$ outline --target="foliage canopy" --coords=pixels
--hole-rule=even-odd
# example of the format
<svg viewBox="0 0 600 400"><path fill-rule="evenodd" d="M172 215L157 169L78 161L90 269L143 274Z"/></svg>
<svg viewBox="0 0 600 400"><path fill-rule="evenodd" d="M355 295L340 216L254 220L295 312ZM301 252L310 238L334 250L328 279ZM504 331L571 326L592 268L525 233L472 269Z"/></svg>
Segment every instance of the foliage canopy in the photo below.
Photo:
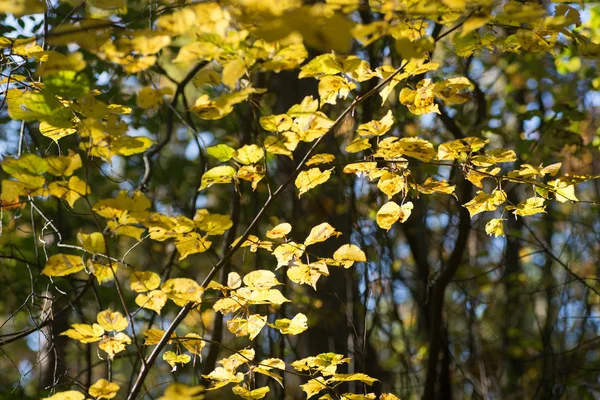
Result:
<svg viewBox="0 0 600 400"><path fill-rule="evenodd" d="M317 398L321 399L476 398L551 398L560 392L579 399L598 396L597 312L598 308L600 135L599 114L600 6L582 1L348 0L302 1L0 0L2 97L0 108L1 193L0 258L5 295L0 304L1 387L7 398L86 399Z"/></svg>

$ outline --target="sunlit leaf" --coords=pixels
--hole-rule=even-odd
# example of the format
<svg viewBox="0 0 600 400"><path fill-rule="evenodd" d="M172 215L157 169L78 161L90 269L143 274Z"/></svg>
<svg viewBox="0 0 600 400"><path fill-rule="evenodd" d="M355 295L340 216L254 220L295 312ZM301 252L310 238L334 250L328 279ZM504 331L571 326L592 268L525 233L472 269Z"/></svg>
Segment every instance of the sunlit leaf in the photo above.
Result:
<svg viewBox="0 0 600 400"><path fill-rule="evenodd" d="M83 270L85 266L81 257L79 256L63 254L58 254L50 257L47 261L42 271L42 274L53 277L66 276Z"/></svg>
<svg viewBox="0 0 600 400"><path fill-rule="evenodd" d="M110 382L105 379L100 379L90 386L88 393L92 396L101 399L111 399L115 397L120 389L119 385L113 382Z"/></svg>

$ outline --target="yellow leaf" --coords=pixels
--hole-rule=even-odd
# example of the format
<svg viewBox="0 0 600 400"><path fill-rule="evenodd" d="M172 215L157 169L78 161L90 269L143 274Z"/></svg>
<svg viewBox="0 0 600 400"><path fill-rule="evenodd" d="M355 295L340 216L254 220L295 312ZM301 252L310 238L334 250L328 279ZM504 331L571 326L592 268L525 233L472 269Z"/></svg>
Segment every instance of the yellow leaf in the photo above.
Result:
<svg viewBox="0 0 600 400"><path fill-rule="evenodd" d="M90 386L88 393L92 396L101 399L111 399L115 397L120 388L118 384L110 382L105 379L100 379Z"/></svg>
<svg viewBox="0 0 600 400"><path fill-rule="evenodd" d="M127 190L121 190L115 199L107 199L98 201L93 207L93 210L99 215L106 218L112 218L122 216L126 211L133 212L138 212L147 210L151 205L150 201L142 192L138 191L133 193L132 197L129 197Z"/></svg>
<svg viewBox="0 0 600 400"><path fill-rule="evenodd" d="M200 209L202 210L197 210L194 219L195 224L200 230L204 231L208 235L221 235L225 233L233 224L229 216L220 214L212 214L204 209Z"/></svg>
<svg viewBox="0 0 600 400"><path fill-rule="evenodd" d="M110 266L94 262L90 258L87 261L87 266L88 268L96 278L99 284L106 283L114 280L114 275L112 270ZM116 271L116 264L112 266Z"/></svg>
<svg viewBox="0 0 600 400"><path fill-rule="evenodd" d="M299 386L306 394L308 399L317 394L328 387L323 377L318 377L310 380L305 384Z"/></svg>
<svg viewBox="0 0 600 400"><path fill-rule="evenodd" d="M292 266L288 268L287 273L288 278L293 282L300 284L307 284L312 286L316 291L316 283L321 276L328 276L329 272L326 264L323 260L306 265L296 261Z"/></svg>
<svg viewBox="0 0 600 400"><path fill-rule="evenodd" d="M394 143L394 150L398 151L399 155L403 155L415 158L421 161L425 162L429 162L435 155L435 151L433 145L429 142L423 139L415 137L409 138L403 138L398 141Z"/></svg>
<svg viewBox="0 0 600 400"><path fill-rule="evenodd" d="M379 380L371 377L363 373L355 373L353 374L334 374L331 380L336 382L340 382L359 381L364 383L370 386Z"/></svg>
<svg viewBox="0 0 600 400"><path fill-rule="evenodd" d="M366 256L364 252L360 248L355 245L350 244L346 244L337 249L333 255L334 260L342 263L346 269L354 264L354 262L366 262Z"/></svg>
<svg viewBox="0 0 600 400"><path fill-rule="evenodd" d="M400 400L400 398L399 398L393 394L389 393L386 393L381 395L380 400Z"/></svg>
<svg viewBox="0 0 600 400"><path fill-rule="evenodd" d="M253 235L249 235L245 241L240 247L250 247L250 252L256 252L260 248L264 249L268 251L271 251L273 243L269 241L262 241L257 237ZM239 238L231 244L233 246L238 243Z"/></svg>
<svg viewBox="0 0 600 400"><path fill-rule="evenodd" d="M236 172L232 167L228 166L217 166L205 172L202 178L201 185L199 191L209 187L215 184L222 184L231 182Z"/></svg>
<svg viewBox="0 0 600 400"><path fill-rule="evenodd" d="M368 149L372 147L370 143L368 138L360 137L356 137L351 143L346 146L345 151L349 153L355 153Z"/></svg>
<svg viewBox="0 0 600 400"><path fill-rule="evenodd" d="M42 58L43 62L37 70L37 76L43 77L67 70L75 71L78 72L86 68L86 63L83 58L83 54L80 52L76 52L66 55L53 51L45 51L38 55Z"/></svg>
<svg viewBox="0 0 600 400"><path fill-rule="evenodd" d="M249 336L249 339L252 340L258 335L267 322L267 317L256 314L251 314L248 319L242 318L234 318L227 321L227 326L230 332L238 337Z"/></svg>
<svg viewBox="0 0 600 400"><path fill-rule="evenodd" d="M424 79L417 84L416 90L406 87L401 90L399 98L401 103L407 106L410 112L416 115L420 115L434 112L439 113L438 105L434 103L434 89L435 85L431 82L431 79Z"/></svg>
<svg viewBox="0 0 600 400"><path fill-rule="evenodd" d="M182 337L179 338L180 343L192 354L200 356L203 349L206 343L205 341L201 340L201 337L197 334L193 333L189 333Z"/></svg>
<svg viewBox="0 0 600 400"><path fill-rule="evenodd" d="M282 381L282 377L272 371L273 369L280 370L285 370L285 362L278 358L271 358L263 360L255 366L251 366L252 371L255 373L259 373L270 377L278 381L278 382L283 388Z"/></svg>
<svg viewBox="0 0 600 400"><path fill-rule="evenodd" d="M109 337L105 337L99 341L98 347L106 352L111 360L113 359L115 355L125 350L127 344L131 344L131 339L127 335L122 332L118 332L115 336Z"/></svg>
<svg viewBox="0 0 600 400"><path fill-rule="evenodd" d="M406 186L406 178L395 173L387 171L385 171L381 177L377 185L378 188L391 199L394 195L404 190Z"/></svg>
<svg viewBox="0 0 600 400"><path fill-rule="evenodd" d="M137 93L136 103L140 108L145 109L153 109L158 107L163 101L163 95L172 95L173 93L170 88L156 89L150 86L145 86L147 87L142 88L138 94Z"/></svg>
<svg viewBox="0 0 600 400"><path fill-rule="evenodd" d="M244 377L243 373L235 373L235 371L228 370L222 367L218 367L207 375L201 375L209 381L211 385L208 390L215 390L225 386L230 383L238 383L243 381Z"/></svg>
<svg viewBox="0 0 600 400"><path fill-rule="evenodd" d="M177 383L173 383L167 387L163 396L162 396L157 400L200 400L204 399L205 387L200 385L196 386L190 386L183 384ZM188 8L184 8L181 10L185 10Z"/></svg>
<svg viewBox="0 0 600 400"><path fill-rule="evenodd" d="M339 98L346 99L352 90L356 88L356 85L352 82L348 81L345 77L335 76L324 76L319 81L318 90L322 105L323 104L336 104L338 96Z"/></svg>
<svg viewBox="0 0 600 400"><path fill-rule="evenodd" d="M248 287L254 289L268 289L274 286L281 285L281 282L278 281L275 275L272 271L266 270L258 270L247 273L243 279L243 283Z"/></svg>
<svg viewBox="0 0 600 400"><path fill-rule="evenodd" d="M235 88L237 82L247 71L246 65L242 59L238 58L234 58L225 65L222 72L222 82L231 89Z"/></svg>
<svg viewBox="0 0 600 400"><path fill-rule="evenodd" d="M15 18L19 18L25 15L44 13L46 10L46 3L41 0L0 0L0 13L6 13L13 14ZM54 398L51 400L59 400L59 398ZM67 400L67 398L63 399Z"/></svg>
<svg viewBox="0 0 600 400"><path fill-rule="evenodd" d="M82 343L91 343L99 341L101 339L105 332L104 328L97 324L90 325L84 324L73 324L70 329L60 334L62 336L66 336L72 339L80 341Z"/></svg>
<svg viewBox="0 0 600 400"><path fill-rule="evenodd" d="M350 173L363 174L372 172L377 171L377 162L360 162L358 163L354 163L346 165L343 170L344 173Z"/></svg>
<svg viewBox="0 0 600 400"><path fill-rule="evenodd" d="M291 301L284 297L279 290L275 289L253 289L244 287L236 290L236 295L245 300L251 304L272 304L279 305Z"/></svg>
<svg viewBox="0 0 600 400"><path fill-rule="evenodd" d="M401 223L403 223L407 220L410 215L413 208L413 202L407 202L401 206L394 202L390 201L382 206L377 213L377 223L380 227L384 229L389 230L396 221L400 220Z"/></svg>
<svg viewBox="0 0 600 400"><path fill-rule="evenodd" d="M489 139L482 139L474 137L466 137L468 138L459 139L442 144L438 147L438 151L437 155L439 160L450 161L457 159L464 163L469 154L479 150L489 143Z"/></svg>
<svg viewBox="0 0 600 400"><path fill-rule="evenodd" d="M454 194L455 189L455 185L449 185L447 181L438 181L430 177L421 185L417 185L417 190L422 193L426 194L439 193L450 194Z"/></svg>
<svg viewBox="0 0 600 400"><path fill-rule="evenodd" d="M332 227L329 223L325 222L312 228L308 236L305 240L303 245L308 246L315 243L322 242L333 236L339 237L341 234L341 232L337 232L334 227Z"/></svg>
<svg viewBox="0 0 600 400"><path fill-rule="evenodd" d="M474 14L466 20L464 21L461 32L462 35L466 35L471 32L474 31L483 26L491 19L490 15L482 12Z"/></svg>
<svg viewBox="0 0 600 400"><path fill-rule="evenodd" d="M229 160L233 157L235 153L235 149L231 148L231 147L224 144L217 144L219 145L208 147L207 149L207 153L221 162L225 162Z"/></svg>
<svg viewBox="0 0 600 400"><path fill-rule="evenodd" d="M255 165L245 165L240 167L236 175L237 178L251 182L253 190L256 190L259 182L265 177L264 168L260 163Z"/></svg>
<svg viewBox="0 0 600 400"><path fill-rule="evenodd" d="M314 155L307 161L305 165L307 166L324 164L328 164L334 161L335 160L335 156L331 154L327 153L321 153L323 154L318 154Z"/></svg>
<svg viewBox="0 0 600 400"><path fill-rule="evenodd" d="M202 85L207 84L215 86L219 85L222 81L221 73L211 69L203 69L192 79L192 83L197 87Z"/></svg>
<svg viewBox="0 0 600 400"><path fill-rule="evenodd" d="M308 329L307 322L307 316L299 312L292 320L288 319L280 319L276 320L272 326L280 331L283 335L297 335L303 332Z"/></svg>
<svg viewBox="0 0 600 400"><path fill-rule="evenodd" d="M78 243L86 250L94 254L101 254L106 252L106 246L105 242L104 237L101 232L95 232L90 234L78 233L77 238Z"/></svg>
<svg viewBox="0 0 600 400"><path fill-rule="evenodd" d="M488 235L493 235L496 237L501 236L505 236L504 229L504 222L505 220L501 218L497 218L489 221L485 226L485 230Z"/></svg>
<svg viewBox="0 0 600 400"><path fill-rule="evenodd" d="M493 211L497 209L499 205L503 204L506 200L506 195L504 191L500 190L494 190L492 194L487 194L482 191L478 191L475 197L470 201L464 205L468 210L470 214L471 218L478 214L482 212L489 211Z"/></svg>
<svg viewBox="0 0 600 400"><path fill-rule="evenodd" d="M145 338L144 345L154 345L158 344L165 333L165 331L158 329L149 329L143 332ZM168 344L172 344L172 338L173 340L176 336L174 332L168 342Z"/></svg>
<svg viewBox="0 0 600 400"><path fill-rule="evenodd" d="M246 388L239 385L232 388L233 393L241 397L245 400L254 400L261 399L265 397L268 392L269 394L270 388L267 386L251 390L249 390Z"/></svg>
<svg viewBox="0 0 600 400"><path fill-rule="evenodd" d="M48 172L55 176L71 176L74 172L76 170L82 167L82 161L80 156L78 153L74 153L70 148L67 156L53 156L45 158L48 165Z"/></svg>
<svg viewBox="0 0 600 400"><path fill-rule="evenodd" d="M204 252L208 250L211 246L212 242L203 237L199 234L195 232L190 232L192 233L187 233L175 239L175 245L180 254L179 261L184 259L191 254L195 254Z"/></svg>
<svg viewBox="0 0 600 400"><path fill-rule="evenodd" d="M575 202L579 201L575 194L575 189L574 185L570 184L564 180L559 178L555 180L549 181L548 184L551 188L552 192L555 194L556 200L562 203L569 201Z"/></svg>
<svg viewBox="0 0 600 400"><path fill-rule="evenodd" d="M186 364L190 362L191 361L191 357L189 355L185 354L177 354L174 352L170 351L166 351L163 355L163 360L164 360L174 369L176 368L176 364Z"/></svg>
<svg viewBox="0 0 600 400"><path fill-rule="evenodd" d="M80 271L85 268L82 258L79 256L63 254L58 254L50 257L47 261L41 273L47 276L56 277L69 275Z"/></svg>
<svg viewBox="0 0 600 400"><path fill-rule="evenodd" d="M271 239L274 239L283 238L292 231L292 226L288 223L281 223L276 226L270 230L266 232L266 236Z"/></svg>
<svg viewBox="0 0 600 400"><path fill-rule="evenodd" d="M280 114L278 115L272 115L264 116L260 117L259 122L262 127L266 130L270 132L276 132L281 133L290 130L292 126L293 120L289 115L285 114Z"/></svg>
<svg viewBox="0 0 600 400"><path fill-rule="evenodd" d="M200 303L203 292L203 290L198 283L191 279L185 278L175 278L167 280L161 287L161 290L166 294L169 299L179 306L183 306L189 302Z"/></svg>
<svg viewBox="0 0 600 400"><path fill-rule="evenodd" d="M119 312L114 312L110 308L97 314L97 321L99 325L103 327L105 331L122 331L126 329L128 325L127 319Z"/></svg>
<svg viewBox="0 0 600 400"><path fill-rule="evenodd" d="M264 153L263 149L254 144L250 145L246 145L242 147L235 152L233 156L234 159L239 162L246 165L253 164L259 161L264 157Z"/></svg>
<svg viewBox="0 0 600 400"><path fill-rule="evenodd" d="M160 290L153 290L146 294L142 293L138 295L135 299L135 303L140 307L148 309L155 311L159 316L161 310L164 306L166 304L167 298L166 294Z"/></svg>
<svg viewBox="0 0 600 400"><path fill-rule="evenodd" d="M513 162L517 160L516 154L513 150L507 149L492 149L494 150L489 150L485 152L486 156L492 159L495 163Z"/></svg>
<svg viewBox="0 0 600 400"><path fill-rule="evenodd" d="M154 272L148 271L133 271L130 276L130 286L131 290L138 292L145 292L153 290L159 287L161 280L160 276Z"/></svg>
<svg viewBox="0 0 600 400"><path fill-rule="evenodd" d="M357 130L357 134L363 137L368 137L381 136L388 132L391 128L394 122L392 112L390 109L385 116L379 121L375 120L360 125Z"/></svg>
<svg viewBox="0 0 600 400"><path fill-rule="evenodd" d="M300 259L304 253L306 247L302 244L298 244L294 242L290 242L279 245L272 253L277 259L278 262L277 269L283 266L287 266L291 261Z"/></svg>
<svg viewBox="0 0 600 400"><path fill-rule="evenodd" d="M312 168L306 171L301 171L298 175L295 180L295 184L299 191L299 197L306 192L311 189L317 186L326 182L330 178L331 174L331 170L322 171L318 168Z"/></svg>
<svg viewBox="0 0 600 400"><path fill-rule="evenodd" d="M341 400L373 400L377 399L375 393L370 393L363 395L364 394L344 393L341 398Z"/></svg>
<svg viewBox="0 0 600 400"><path fill-rule="evenodd" d="M62 181L51 182L48 186L48 190L49 194L65 200L72 208L75 203L80 197L91 194L91 190L87 184L79 178L75 176L71 176L68 182Z"/></svg>
<svg viewBox="0 0 600 400"><path fill-rule="evenodd" d="M534 215L540 213L546 213L544 204L545 200L540 197L533 197L521 202L514 208L514 214L522 217L527 216ZM513 209L512 207L507 207L507 209Z"/></svg>
<svg viewBox="0 0 600 400"><path fill-rule="evenodd" d="M46 398L41 399L43 400L85 400L85 395L77 391L71 390L70 391L60 392Z"/></svg>

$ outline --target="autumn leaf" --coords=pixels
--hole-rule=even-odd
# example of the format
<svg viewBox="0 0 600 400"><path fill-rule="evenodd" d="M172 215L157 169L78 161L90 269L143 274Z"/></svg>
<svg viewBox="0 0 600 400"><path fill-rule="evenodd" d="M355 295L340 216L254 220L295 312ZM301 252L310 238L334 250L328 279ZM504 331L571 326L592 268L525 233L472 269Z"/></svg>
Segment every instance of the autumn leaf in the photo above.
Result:
<svg viewBox="0 0 600 400"><path fill-rule="evenodd" d="M171 351L168 351L163 354L162 358L175 370L176 368L176 364L186 364L190 362L191 361L191 357L189 355L185 354L177 354Z"/></svg>
<svg viewBox="0 0 600 400"><path fill-rule="evenodd" d="M118 384L110 382L105 379L100 379L90 386L88 393L92 396L101 399L110 399L114 398L117 394L120 388Z"/></svg>
<svg viewBox="0 0 600 400"><path fill-rule="evenodd" d="M245 318L234 318L227 321L227 326L230 332L239 337L242 336L248 336L250 340L254 340L254 339L260 332L267 322L267 317L256 314L250 314L247 319Z"/></svg>
<svg viewBox="0 0 600 400"><path fill-rule="evenodd" d="M96 342L100 340L104 334L105 330L101 325L95 324L91 325L83 324L73 324L70 329L64 332L60 333L61 337L63 335L68 337L72 339L80 341L82 343L89 343Z"/></svg>
<svg viewBox="0 0 600 400"><path fill-rule="evenodd" d="M159 400L202 400L204 397L205 387L200 385L196 386L189 386L184 384L178 383L173 383L168 386L163 395L164 396L159 397Z"/></svg>
<svg viewBox="0 0 600 400"><path fill-rule="evenodd" d="M281 223L276 226L270 230L266 232L266 236L271 239L276 239L285 237L285 236L291 232L292 228L292 226L288 223Z"/></svg>
<svg viewBox="0 0 600 400"><path fill-rule="evenodd" d="M299 197L306 192L311 189L317 186L326 182L330 178L331 174L331 170L322 171L318 168L312 168L306 171L301 171L298 175L295 181L295 185L299 190Z"/></svg>
<svg viewBox="0 0 600 400"><path fill-rule="evenodd" d="M135 303L140 307L152 310L160 315L160 312L166 303L167 299L167 295L163 291L159 290L153 290L147 293L142 293L138 295L135 299Z"/></svg>
<svg viewBox="0 0 600 400"><path fill-rule="evenodd" d="M487 224L486 222L485 229L486 233L491 236L493 235L496 237L501 236L505 236L504 231L504 221L506 220L499 218L498 218L490 220Z"/></svg>
<svg viewBox="0 0 600 400"><path fill-rule="evenodd" d="M44 398L41 400L85 400L85 395L77 391L71 390L68 391L60 392L53 395L49 397Z"/></svg>
<svg viewBox="0 0 600 400"><path fill-rule="evenodd" d="M83 260L80 256L61 254L50 256L42 270L42 274L52 277L57 277L69 275L83 270L85 267Z"/></svg>
<svg viewBox="0 0 600 400"><path fill-rule="evenodd" d="M219 166L211 169L207 171L203 174L200 188L198 190L200 191L211 186L215 184L223 184L231 182L236 172L232 167L228 166Z"/></svg>
<svg viewBox="0 0 600 400"><path fill-rule="evenodd" d="M406 221L412 212L413 206L413 202L407 202L400 206L396 203L391 201L382 206L377 213L377 224L382 228L388 230L392 227L393 224L399 220L402 223Z"/></svg>
<svg viewBox="0 0 600 400"><path fill-rule="evenodd" d="M248 287L254 289L269 289L274 286L281 285L281 282L278 281L275 275L272 271L266 270L257 270L249 273L245 275L243 279L243 283Z"/></svg>
<svg viewBox="0 0 600 400"><path fill-rule="evenodd" d="M341 235L341 232L337 232L329 223L325 222L312 228L309 234L309 236L305 239L304 244L306 246L317 243L322 242L333 236L338 237Z"/></svg>
<svg viewBox="0 0 600 400"><path fill-rule="evenodd" d="M292 320L284 318L285 319L279 319L275 321L272 327L278 329L282 334L287 335L297 335L303 332L308 328L307 323L307 316L299 312Z"/></svg>
<svg viewBox="0 0 600 400"><path fill-rule="evenodd" d="M489 211L493 211L497 209L497 207L505 202L507 198L505 192L501 190L494 190L491 194L487 194L482 191L478 191L475 197L470 201L464 205L468 210L470 214L471 218L478 214L482 212Z"/></svg>
<svg viewBox="0 0 600 400"><path fill-rule="evenodd" d="M120 312L114 312L108 309L97 314L97 321L99 325L103 327L105 331L121 331L126 329L128 325L128 321L123 316Z"/></svg>
<svg viewBox="0 0 600 400"><path fill-rule="evenodd" d="M200 303L203 292L204 291L196 281L186 278L173 278L166 281L162 284L161 289L167 296L171 300L178 306L184 306L186 303L191 302Z"/></svg>
<svg viewBox="0 0 600 400"><path fill-rule="evenodd" d="M333 255L334 260L342 263L346 269L354 264L354 262L366 262L366 256L364 252L359 248L356 245L348 244L344 245L337 249Z"/></svg>
<svg viewBox="0 0 600 400"><path fill-rule="evenodd" d="M130 286L131 290L138 292L145 292L153 290L159 287L161 280L160 276L156 273L151 271L133 271L130 276Z"/></svg>
<svg viewBox="0 0 600 400"><path fill-rule="evenodd" d="M267 386L251 390L239 385L232 388L233 393L241 397L246 400L255 400L264 398L271 389Z"/></svg>
<svg viewBox="0 0 600 400"><path fill-rule="evenodd" d="M78 233L77 235L77 239L80 245L86 250L94 254L101 254L106 252L106 246L105 242L104 237L101 232L95 232L90 234Z"/></svg>

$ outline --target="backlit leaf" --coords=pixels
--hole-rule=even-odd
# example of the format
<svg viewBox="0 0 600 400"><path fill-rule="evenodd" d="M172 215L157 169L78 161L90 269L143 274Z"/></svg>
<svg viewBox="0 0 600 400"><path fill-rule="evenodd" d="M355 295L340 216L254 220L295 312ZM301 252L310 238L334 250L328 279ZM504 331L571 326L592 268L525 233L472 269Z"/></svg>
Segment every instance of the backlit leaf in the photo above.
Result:
<svg viewBox="0 0 600 400"><path fill-rule="evenodd" d="M88 393L92 396L101 399L111 399L115 397L120 389L119 385L113 382L110 382L105 379L100 379L90 386Z"/></svg>
<svg viewBox="0 0 600 400"><path fill-rule="evenodd" d="M58 254L50 257L46 263L44 269L42 270L42 274L53 277L57 277L69 275L83 270L85 266L81 257L79 256L63 254Z"/></svg>
<svg viewBox="0 0 600 400"><path fill-rule="evenodd" d="M329 170L322 171L318 168L313 168L299 173L295 180L295 184L299 191L299 197L306 192L311 189L321 184L325 183L329 179L331 175L331 171Z"/></svg>
<svg viewBox="0 0 600 400"><path fill-rule="evenodd" d="M339 237L341 234L341 232L337 232L334 227L332 227L329 223L325 222L312 228L310 232L308 237L305 239L304 244L306 246L316 243L322 242L333 236Z"/></svg>
<svg viewBox="0 0 600 400"><path fill-rule="evenodd" d="M364 252L360 248L355 245L351 244L346 244L337 249L333 255L333 259L344 264L345 268L348 268L354 264L354 262L366 262L366 256Z"/></svg>
<svg viewBox="0 0 600 400"><path fill-rule="evenodd" d="M401 224L406 221L412 212L413 206L413 202L407 202L400 206L396 203L391 201L382 206L377 213L377 223L380 227L384 229L389 230L395 222L399 220Z"/></svg>
<svg viewBox="0 0 600 400"><path fill-rule="evenodd" d="M308 328L307 323L307 319L306 315L299 313L291 320L285 318L276 320L272 326L280 331L283 335L297 335L303 332Z"/></svg>

